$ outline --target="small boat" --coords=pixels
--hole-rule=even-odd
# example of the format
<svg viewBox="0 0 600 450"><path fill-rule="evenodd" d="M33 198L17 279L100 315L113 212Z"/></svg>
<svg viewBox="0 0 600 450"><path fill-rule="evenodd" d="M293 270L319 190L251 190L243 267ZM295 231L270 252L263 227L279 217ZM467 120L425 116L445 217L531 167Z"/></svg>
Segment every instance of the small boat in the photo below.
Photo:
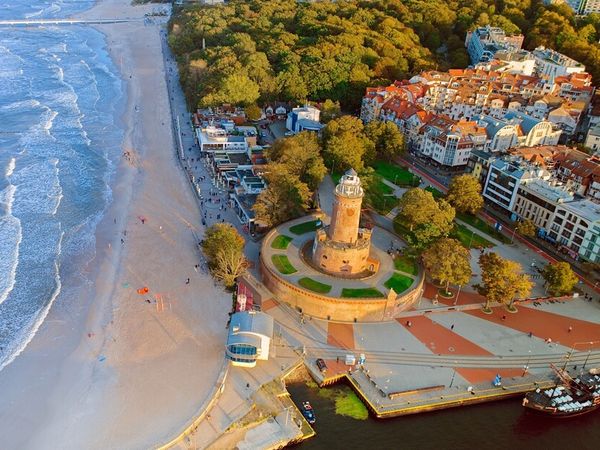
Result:
<svg viewBox="0 0 600 450"><path fill-rule="evenodd" d="M302 413L305 418L309 424L313 425L316 421L316 418L314 412L314 411L311 405L308 401L306 401L302 403Z"/></svg>
<svg viewBox="0 0 600 450"><path fill-rule="evenodd" d="M551 388L543 390L539 388L532 392L527 393L523 401L523 406L533 411L559 418L573 417L588 413L600 408L600 377L595 370L591 370L586 374L580 374L577 378L573 378L563 369L559 369L552 365L552 368L556 373L560 381Z"/></svg>

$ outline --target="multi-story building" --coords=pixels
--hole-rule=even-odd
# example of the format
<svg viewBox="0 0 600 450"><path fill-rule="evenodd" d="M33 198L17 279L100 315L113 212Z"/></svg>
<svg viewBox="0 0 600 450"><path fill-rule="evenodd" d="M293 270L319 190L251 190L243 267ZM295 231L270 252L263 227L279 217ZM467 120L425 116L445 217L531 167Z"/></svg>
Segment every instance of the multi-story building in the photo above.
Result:
<svg viewBox="0 0 600 450"><path fill-rule="evenodd" d="M567 2L575 12L576 14L581 15L586 15L594 13L600 13L600 0L567 0Z"/></svg>
<svg viewBox="0 0 600 450"><path fill-rule="evenodd" d="M474 122L463 121L455 122L441 116L437 116L421 127L421 133L424 135L419 149L421 154L429 157L440 164L451 167L466 165L472 150L481 150L485 148L487 136L484 128L479 126Z"/></svg>
<svg viewBox="0 0 600 450"><path fill-rule="evenodd" d="M493 59L495 54L499 51L516 51L520 49L523 43L524 35L507 36L505 32L500 28L488 26L476 28L476 29L467 33L465 43L470 59L473 64Z"/></svg>
<svg viewBox="0 0 600 450"><path fill-rule="evenodd" d="M248 144L244 135L232 135L224 128L209 125L209 126L196 128L196 136L200 147L200 151L209 153L220 152L233 152L246 153L248 150Z"/></svg>
<svg viewBox="0 0 600 450"><path fill-rule="evenodd" d="M505 151L512 147L530 147L540 145L557 145L562 131L555 129L548 121L536 119L523 113L515 111L510 111L504 115L502 119L498 119L488 116L475 117L475 120L486 129L488 140L487 150L494 152L501 151Z"/></svg>
<svg viewBox="0 0 600 450"><path fill-rule="evenodd" d="M294 108L288 113L286 123L286 128L293 133L298 133L302 131L320 131L324 125L319 122L320 116L320 109L307 105L299 108Z"/></svg>
<svg viewBox="0 0 600 450"><path fill-rule="evenodd" d="M547 235L547 238L558 245L560 250L566 253L572 258L577 259L580 257L586 260L594 262L600 262L600 206L597 204L588 200L577 200L579 201L567 202L557 207L554 217Z"/></svg>
<svg viewBox="0 0 600 450"><path fill-rule="evenodd" d="M535 179L521 185L518 189L513 209L513 211L519 219L530 219L540 230L540 234L544 235L547 231L553 219L558 205L567 202L574 200L574 195L563 186L559 184L539 179Z"/></svg>
<svg viewBox="0 0 600 450"><path fill-rule="evenodd" d="M576 73L580 73L585 72L585 66L582 64L562 54L551 49L540 46L531 52L535 59L535 71L538 76L546 76L550 78Z"/></svg>
<svg viewBox="0 0 600 450"><path fill-rule="evenodd" d="M589 129L586 138L584 145L594 151L594 155L600 153L600 123Z"/></svg>
<svg viewBox="0 0 600 450"><path fill-rule="evenodd" d="M530 181L541 179L549 179L551 175L544 169L525 162L521 158L507 157L503 159L496 159L491 161L487 177L483 186L482 193L483 197L492 203L510 212L512 211L515 203L518 190L521 185Z"/></svg>

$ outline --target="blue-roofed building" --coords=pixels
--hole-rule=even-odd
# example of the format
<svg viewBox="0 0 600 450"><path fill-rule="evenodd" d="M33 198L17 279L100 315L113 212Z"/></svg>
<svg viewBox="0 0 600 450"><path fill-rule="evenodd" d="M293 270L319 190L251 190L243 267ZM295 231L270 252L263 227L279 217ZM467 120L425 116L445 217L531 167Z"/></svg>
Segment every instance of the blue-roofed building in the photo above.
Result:
<svg viewBox="0 0 600 450"><path fill-rule="evenodd" d="M488 139L487 150L493 152L501 152L513 147L531 147L541 145L557 145L561 134L561 130L556 128L549 121L535 118L518 111L509 111L500 119L489 116L479 116L473 119L481 126L485 127Z"/></svg>
<svg viewBox="0 0 600 450"><path fill-rule="evenodd" d="M287 114L286 127L291 133L298 133L304 131L311 131L318 132L325 126L319 122L320 118L320 110L312 106L307 105L299 108L293 108L292 111Z"/></svg>
<svg viewBox="0 0 600 450"><path fill-rule="evenodd" d="M268 360L270 344L273 334L274 321L272 317L260 311L243 311L232 314L231 319L226 347L226 358L230 360L234 366L255 367L257 360Z"/></svg>

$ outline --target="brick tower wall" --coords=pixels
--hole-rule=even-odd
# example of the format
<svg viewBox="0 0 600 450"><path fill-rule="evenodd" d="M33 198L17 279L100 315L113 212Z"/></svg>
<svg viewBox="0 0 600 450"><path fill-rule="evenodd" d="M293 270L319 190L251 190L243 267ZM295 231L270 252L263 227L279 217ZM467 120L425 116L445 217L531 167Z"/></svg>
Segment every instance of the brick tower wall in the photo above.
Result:
<svg viewBox="0 0 600 450"><path fill-rule="evenodd" d="M333 208L328 237L334 242L355 243L358 237L358 232L362 200L362 196L350 198L336 193L333 203Z"/></svg>

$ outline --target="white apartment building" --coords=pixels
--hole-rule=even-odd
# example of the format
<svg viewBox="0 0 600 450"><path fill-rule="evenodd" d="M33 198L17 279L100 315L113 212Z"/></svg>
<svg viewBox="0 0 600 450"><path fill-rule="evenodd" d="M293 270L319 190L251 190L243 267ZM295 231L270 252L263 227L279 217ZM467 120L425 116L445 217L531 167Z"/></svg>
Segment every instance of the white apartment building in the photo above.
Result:
<svg viewBox="0 0 600 450"><path fill-rule="evenodd" d="M567 0L566 3L568 3L575 12L577 14L582 15L586 15L594 13L600 13L600 0Z"/></svg>
<svg viewBox="0 0 600 450"><path fill-rule="evenodd" d="M593 150L595 154L600 153L600 124L597 124L589 129L586 138L584 145L589 148Z"/></svg>
<svg viewBox="0 0 600 450"><path fill-rule="evenodd" d="M522 35L509 36L500 28L488 26L476 28L475 30L467 32L465 41L465 45L471 61L474 65L480 62L490 61L498 51L515 51L520 50L524 39Z"/></svg>
<svg viewBox="0 0 600 450"><path fill-rule="evenodd" d="M223 128L212 126L208 126L204 127L196 128L196 135L200 148L201 152L206 152L210 153L219 152L233 152L244 153L248 151L248 144L245 136L231 135Z"/></svg>
<svg viewBox="0 0 600 450"><path fill-rule="evenodd" d="M540 76L546 75L550 78L567 75L574 73L580 73L585 72L585 66L582 64L562 54L551 49L540 46L531 52L535 60L535 70L537 75Z"/></svg>
<svg viewBox="0 0 600 450"><path fill-rule="evenodd" d="M530 219L539 228L545 233L548 229L553 220L558 205L575 200L573 194L567 191L565 187L551 182L539 179L535 179L519 185L513 211L520 219Z"/></svg>
<svg viewBox="0 0 600 450"><path fill-rule="evenodd" d="M548 233L547 237L558 244L560 249L564 251L573 258L581 257L586 260L594 262L600 262L600 205L588 200L580 200L566 203L557 207L556 212Z"/></svg>
<svg viewBox="0 0 600 450"><path fill-rule="evenodd" d="M526 163L518 158L510 159L498 159L491 162L487 176L482 190L482 194L484 198L508 211L513 211L519 187L527 182L539 179L549 179L551 175L545 170L535 166Z"/></svg>
<svg viewBox="0 0 600 450"><path fill-rule="evenodd" d="M306 106L292 109L292 111L288 113L286 121L286 128L290 131L297 133L304 131L320 131L324 125L319 122L320 118L320 110L312 106Z"/></svg>

